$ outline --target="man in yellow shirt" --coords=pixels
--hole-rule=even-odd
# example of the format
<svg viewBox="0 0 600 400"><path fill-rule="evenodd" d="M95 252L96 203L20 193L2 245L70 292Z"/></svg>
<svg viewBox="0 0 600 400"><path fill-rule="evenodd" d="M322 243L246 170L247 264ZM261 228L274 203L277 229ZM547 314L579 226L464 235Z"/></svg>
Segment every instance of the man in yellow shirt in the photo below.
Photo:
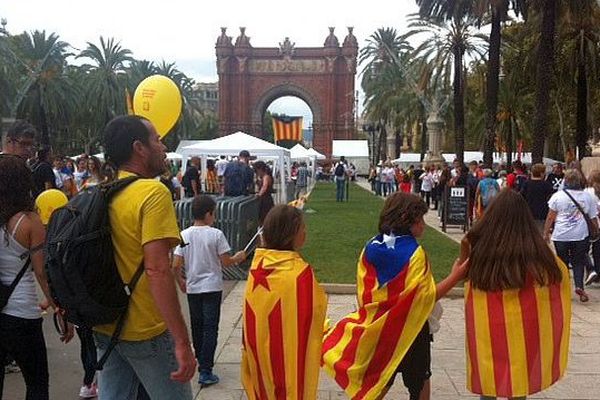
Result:
<svg viewBox="0 0 600 400"><path fill-rule="evenodd" d="M174 279L170 269L169 250L179 243L180 237L171 196L167 188L154 178L164 171L165 148L150 121L136 116L119 116L109 122L104 131L105 157L119 168L119 178L136 175L140 178L115 195L110 204L109 212L116 263L123 282L129 282L140 264L144 263L144 273L135 287L131 297L127 317L119 342L109 356L100 374L99 385L100 399L136 399L141 382L151 399L192 400L192 395L189 380L194 376L196 364L187 330L180 308ZM109 345L111 336L115 329L115 323L94 328L99 358L103 355Z"/></svg>

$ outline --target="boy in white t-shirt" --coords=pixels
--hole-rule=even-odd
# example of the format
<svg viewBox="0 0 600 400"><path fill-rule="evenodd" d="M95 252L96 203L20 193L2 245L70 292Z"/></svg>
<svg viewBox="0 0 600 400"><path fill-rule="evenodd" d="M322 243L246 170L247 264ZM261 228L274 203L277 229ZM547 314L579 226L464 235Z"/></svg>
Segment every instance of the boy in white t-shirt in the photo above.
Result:
<svg viewBox="0 0 600 400"><path fill-rule="evenodd" d="M222 268L238 264L246 259L245 251L240 251L231 257L229 253L231 249L222 231L211 226L215 220L216 201L211 197L204 195L194 197L192 205L192 215L194 219L194 225L181 232L184 246L179 246L175 249L174 266L179 286L183 292L187 293L192 331L192 337L199 369L199 384L205 386L217 383L219 379L212 371L217 340L223 284Z"/></svg>

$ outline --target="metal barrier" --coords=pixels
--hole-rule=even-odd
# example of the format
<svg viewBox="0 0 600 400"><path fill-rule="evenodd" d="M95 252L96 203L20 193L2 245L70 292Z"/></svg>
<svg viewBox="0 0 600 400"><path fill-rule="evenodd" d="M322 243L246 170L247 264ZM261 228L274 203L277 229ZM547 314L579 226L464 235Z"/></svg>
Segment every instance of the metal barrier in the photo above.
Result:
<svg viewBox="0 0 600 400"><path fill-rule="evenodd" d="M255 196L241 196L235 197L213 196L217 203L214 227L221 230L224 234L234 252L244 249L246 245L252 238L257 231L258 227L258 198ZM191 209L192 201L191 197L175 202L175 207L178 223L181 230L185 229L193 224L192 210ZM228 280L243 280L247 278L249 268L251 259L238 266L223 269L224 278Z"/></svg>

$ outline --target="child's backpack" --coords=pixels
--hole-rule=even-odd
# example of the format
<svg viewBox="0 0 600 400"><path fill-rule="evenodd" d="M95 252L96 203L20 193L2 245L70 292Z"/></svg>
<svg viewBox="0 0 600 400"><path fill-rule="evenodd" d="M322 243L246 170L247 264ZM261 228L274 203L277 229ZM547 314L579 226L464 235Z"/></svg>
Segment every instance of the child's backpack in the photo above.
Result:
<svg viewBox="0 0 600 400"><path fill-rule="evenodd" d="M343 163L340 162L336 167L334 173L335 176L339 177L343 177L345 173L345 168L343 164Z"/></svg>
<svg viewBox="0 0 600 400"><path fill-rule="evenodd" d="M82 192L71 200L66 206L56 210L53 214L48 225L45 266L53 299L64 312L67 320L75 325L89 327L117 322L117 326L111 340L111 345L103 357L98 362L97 369L101 369L111 350L117 342L123 327L131 294L143 271L143 263L138 268L131 281L127 284L122 281L116 265L112 240L109 216L109 202L114 195L139 178L129 177L107 184L103 184Z"/></svg>

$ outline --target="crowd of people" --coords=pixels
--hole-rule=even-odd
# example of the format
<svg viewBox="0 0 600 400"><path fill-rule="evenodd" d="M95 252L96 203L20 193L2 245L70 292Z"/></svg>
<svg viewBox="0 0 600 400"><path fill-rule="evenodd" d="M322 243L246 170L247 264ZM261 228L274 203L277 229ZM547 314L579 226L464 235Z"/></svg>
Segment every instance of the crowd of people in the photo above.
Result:
<svg viewBox="0 0 600 400"><path fill-rule="evenodd" d="M518 399L542 391L560 379L566 370L571 316L569 265L573 269L576 291L583 303L588 300L583 287L597 280L599 274L587 256L591 232L598 222L600 172L593 172L587 180L576 167L563 173L558 166L546 177L544 165L533 165L530 174L521 163L515 163L507 173L483 169L479 164L418 168L399 171L387 163L373 177L375 192L386 195L377 230L363 248L357 261L357 310L324 330L327 300L310 266L300 254L307 235L303 212L289 205L274 205L271 197L273 178L269 167L260 160L249 166L250 153L242 151L237 160L215 162L215 185L222 185L225 196L251 193L258 177L262 233L259 247L254 253L244 296L241 379L248 399L317 398L320 365L351 398L383 398L399 373L413 400L431 398L431 341L439 328L440 306L436 303L461 281L465 280L467 388L484 399L503 397ZM151 122L138 116L119 116L108 122L103 135L106 160L113 169L110 176L92 157L77 159L70 174L69 166L42 154L33 162L36 132L32 125L20 120L3 134L0 161L0 281L5 287L15 283L13 292L0 299L0 359L13 358L22 370L28 399L49 399L48 363L41 314L44 308L63 316L64 311L52 295L44 266L45 227L33 209L35 189L61 188L72 197L76 191L112 179L137 178L112 197L107 209L114 253L98 255L114 258L122 282L134 281L125 325L116 322L88 327L79 326L85 375L81 394L106 399L192 399L190 381L198 371L200 385L216 384L220 377L213 371L222 293L222 269L242 262L249 256L243 251L233 254L222 232L214 227L216 204L213 198L199 192L197 159L192 161L183 185L192 199L193 227L178 227L171 192L157 177L166 176L165 147ZM425 213L439 205L444 186L467 186L472 194L473 227L462 241L460 254L448 276L436 285L426 252L416 241L425 234ZM350 174L343 158L333 169L340 201ZM190 339L177 294L177 287L187 295L192 327ZM68 343L74 335L74 325L58 322L61 340ZM296 173L300 193L308 172L299 164ZM106 360L103 369L96 374L94 358ZM591 246L595 259L600 258L598 240ZM45 299L38 303L35 280L42 290ZM114 331L122 329L118 342L112 342ZM558 257L545 242L551 237Z"/></svg>

